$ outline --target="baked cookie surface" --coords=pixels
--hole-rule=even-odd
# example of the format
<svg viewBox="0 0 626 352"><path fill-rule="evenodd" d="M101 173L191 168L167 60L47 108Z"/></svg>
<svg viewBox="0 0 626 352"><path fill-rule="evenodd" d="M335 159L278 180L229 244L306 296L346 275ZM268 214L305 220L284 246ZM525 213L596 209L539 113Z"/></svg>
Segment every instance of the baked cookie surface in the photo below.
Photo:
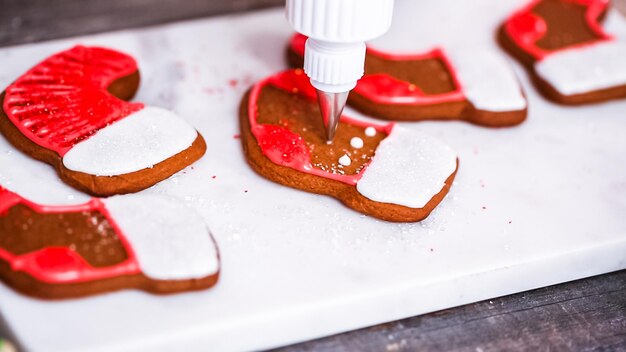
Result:
<svg viewBox="0 0 626 352"><path fill-rule="evenodd" d="M105 196L137 192L163 180L199 159L205 152L206 146L202 136L190 125L172 112L140 103L130 103L126 101L133 97L139 85L139 74L135 60L128 55L105 48L77 46L47 58L13 82L0 96L0 131L14 146L34 158L52 165L65 182L82 191L98 196Z"/></svg>
<svg viewBox="0 0 626 352"><path fill-rule="evenodd" d="M365 73L348 97L348 104L366 114L383 119L402 121L443 120L461 120L488 127L503 127L517 125L525 120L527 113L527 102L520 85L512 70L504 59L491 53L465 51L457 53L440 48L435 48L430 51L412 54L396 54L368 47L365 64ZM292 67L302 68L306 37L300 34L295 34L290 41L287 52L288 61Z"/></svg>
<svg viewBox="0 0 626 352"><path fill-rule="evenodd" d="M506 50L526 67L538 89L549 99L562 104L581 104L599 102L626 97L626 42L615 38L604 30L601 24L609 5L609 0L533 0L526 6L512 14L501 27L498 35L499 41Z"/></svg>
<svg viewBox="0 0 626 352"><path fill-rule="evenodd" d="M215 243L202 218L173 199L165 197L146 195L117 196L106 199L94 198L85 203L48 205L38 204L0 186L0 279L22 293L39 298L52 299L72 298L131 288L162 294L210 288L217 282L219 274L219 255Z"/></svg>
<svg viewBox="0 0 626 352"><path fill-rule="evenodd" d="M296 69L277 74L256 84L243 99L240 110L242 144L248 162L257 173L275 182L294 188L335 197L352 209L388 221L406 222L423 220L440 203L447 193L455 176L458 164L456 154L446 145L434 138L393 124L378 125L342 116L335 138L331 144L326 143L315 92L302 70Z"/></svg>

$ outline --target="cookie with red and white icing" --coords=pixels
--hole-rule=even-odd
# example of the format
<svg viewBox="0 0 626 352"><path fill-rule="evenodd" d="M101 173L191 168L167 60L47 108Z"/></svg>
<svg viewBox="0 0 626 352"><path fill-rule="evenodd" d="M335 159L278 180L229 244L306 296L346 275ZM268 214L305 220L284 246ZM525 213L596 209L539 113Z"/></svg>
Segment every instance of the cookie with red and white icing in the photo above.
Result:
<svg viewBox="0 0 626 352"><path fill-rule="evenodd" d="M197 214L174 200L166 197L143 195L116 196L106 199L93 198L85 202L68 203L66 199L59 199L52 204L39 204L0 186L0 279L19 291L32 296L49 299L72 298L129 288L134 288L160 294L209 288L216 283L219 275L219 257L216 245L202 218ZM29 185L19 182L12 187L24 190ZM54 191L41 197L49 201L56 196Z"/></svg>
<svg viewBox="0 0 626 352"><path fill-rule="evenodd" d="M540 91L548 98L556 102L567 104L577 104L590 103L626 97L626 42L606 33L600 24L609 6L609 0L534 0L510 16L501 27L499 34L500 43L512 55L525 65Z"/></svg>
<svg viewBox="0 0 626 352"><path fill-rule="evenodd" d="M283 72L270 77L256 84L244 98L241 105L240 116L242 143L248 161L252 168L261 175L275 182L294 188L335 197L354 210L388 221L409 222L423 220L443 200L453 182L458 164L455 152L449 147L436 139L424 134L403 128L395 124L379 125L355 119L342 115L335 138L331 144L326 143L315 91L300 68Z"/></svg>
<svg viewBox="0 0 626 352"><path fill-rule="evenodd" d="M465 51L457 53L440 48L435 48L427 52L412 54L396 54L368 47L365 64L365 73L349 96L348 103L353 107L369 115L384 119L403 121L438 120L462 120L483 126L496 127L512 126L521 123L527 116L527 102L517 79L509 65L502 57L489 52L471 52ZM291 38L288 50L288 59L292 67L302 67L306 37L297 33Z"/></svg>
<svg viewBox="0 0 626 352"><path fill-rule="evenodd" d="M181 170L201 157L207 148L202 136L182 118L167 110L126 101L133 97L139 85L139 73L135 60L128 55L105 48L77 46L71 49L52 55L31 69L6 88L0 97L0 131L16 147L31 156L53 166L64 181L76 188L94 195L103 196L135 192L147 188Z"/></svg>

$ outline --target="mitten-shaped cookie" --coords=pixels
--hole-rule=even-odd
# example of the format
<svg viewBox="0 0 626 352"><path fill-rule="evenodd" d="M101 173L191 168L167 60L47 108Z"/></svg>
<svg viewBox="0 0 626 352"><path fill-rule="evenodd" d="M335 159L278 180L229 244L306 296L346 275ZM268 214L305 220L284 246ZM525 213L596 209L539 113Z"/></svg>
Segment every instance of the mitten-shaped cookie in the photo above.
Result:
<svg viewBox="0 0 626 352"><path fill-rule="evenodd" d="M87 203L71 205L48 205L38 204L0 186L0 279L20 292L39 298L54 299L78 297L129 288L134 288L160 294L209 288L217 282L219 271L219 257L216 245L202 218L197 214L171 198L146 195L118 196L106 199L93 198Z"/></svg>
<svg viewBox="0 0 626 352"><path fill-rule="evenodd" d="M201 157L207 148L202 136L190 125L172 112L163 109L124 101L133 97L139 85L139 72L134 58L119 52L103 48L78 46L49 57L21 76L0 95L0 130L13 145L29 155L53 166L64 181L77 189L99 196L104 196L134 192L147 188L181 170Z"/></svg>
<svg viewBox="0 0 626 352"><path fill-rule="evenodd" d="M403 121L438 120L462 120L476 124L491 127L503 127L519 124L527 117L526 100L516 77L506 61L493 53L464 51L452 55L442 48L436 48L426 53L408 54L394 54L368 47L365 64L365 73L347 99L350 105L366 114L383 119ZM292 36L288 50L288 61L292 67L302 68L306 37L300 34Z"/></svg>
<svg viewBox="0 0 626 352"><path fill-rule="evenodd" d="M506 50L524 64L540 91L548 98L556 102L566 104L577 104L590 103L626 97L626 42L614 38L603 30L600 24L609 4L609 0L535 0L509 17L502 26L499 32L499 41Z"/></svg>
<svg viewBox="0 0 626 352"><path fill-rule="evenodd" d="M275 182L294 188L335 197L352 209L388 221L406 222L423 220L440 203L447 193L455 176L458 164L456 154L445 144L427 135L392 124L382 126L342 116L333 143L327 143L316 98L315 90L302 70L296 69L277 74L256 84L242 101L240 115L242 142L246 157L252 168L261 175Z"/></svg>

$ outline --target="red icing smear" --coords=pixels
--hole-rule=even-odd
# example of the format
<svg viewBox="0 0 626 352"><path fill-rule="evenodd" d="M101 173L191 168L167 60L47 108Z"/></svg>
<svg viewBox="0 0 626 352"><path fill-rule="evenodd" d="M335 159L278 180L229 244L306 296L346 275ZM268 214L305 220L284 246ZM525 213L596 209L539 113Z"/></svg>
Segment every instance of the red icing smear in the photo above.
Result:
<svg viewBox="0 0 626 352"><path fill-rule="evenodd" d="M54 151L61 156L65 155L74 145L88 138L99 130L143 108L142 103L129 103L115 97L107 91L107 87L114 81L137 71L137 65L133 58L125 54L104 48L77 46L47 58L20 77L6 89L3 108L10 120L26 137L40 146Z"/></svg>
<svg viewBox="0 0 626 352"><path fill-rule="evenodd" d="M301 96L311 101L315 101L316 97L315 89L311 86L308 78L301 69L295 69L282 72L268 78L254 85L251 91L248 108L249 119L252 133L255 137L264 155L276 164L314 175L342 182L347 184L354 185L358 182L367 166L363 167L356 175L341 175L319 169L312 166L309 149L302 137L284 127L274 125L257 123L258 115L258 100L262 89L267 85L271 85L275 87ZM389 135L395 124L391 123L383 126L361 121L342 115L341 122L365 128L372 127L378 131Z"/></svg>
<svg viewBox="0 0 626 352"><path fill-rule="evenodd" d="M560 0L574 3L588 7L587 8L585 17L588 27L601 38L595 41L577 44L553 50L546 50L537 46L536 42L544 36L547 31L547 24L545 20L532 12L535 6L539 4L542 0L533 0L528 5L516 12L505 21L504 29L508 36L523 50L538 60L540 60L553 53L574 48L578 48L596 44L597 42L614 39L611 35L605 33L599 23L599 17L605 10L609 4L609 0Z"/></svg>
<svg viewBox="0 0 626 352"><path fill-rule="evenodd" d="M456 89L450 92L439 94L427 94L422 91L415 85L408 82L397 79L387 74L366 74L358 81L354 91L359 94L376 103L392 105L431 105L452 102L464 101L466 99L462 91L462 86L459 81L451 63L450 63L442 49L434 49L428 52L419 54L394 54L368 47L367 52L368 55L380 57L386 60L405 61L409 61L431 59L438 59L442 61L451 75ZM301 34L295 34L292 38L290 44L292 50L297 54L304 57L305 44L307 37Z"/></svg>
<svg viewBox="0 0 626 352"><path fill-rule="evenodd" d="M66 247L48 247L32 252L21 255L15 255L0 247L0 259L8 262L12 270L25 272L39 281L56 284L84 282L97 280L126 275L132 275L141 273L140 267L130 244L124 236L101 200L96 198L84 204L64 206L49 206L36 204L12 192L0 187L0 220L12 206L22 204L39 213L46 214L52 214L91 211L95 211L104 215L117 234L127 253L128 257L124 262L109 267L97 268L90 265L76 252Z"/></svg>

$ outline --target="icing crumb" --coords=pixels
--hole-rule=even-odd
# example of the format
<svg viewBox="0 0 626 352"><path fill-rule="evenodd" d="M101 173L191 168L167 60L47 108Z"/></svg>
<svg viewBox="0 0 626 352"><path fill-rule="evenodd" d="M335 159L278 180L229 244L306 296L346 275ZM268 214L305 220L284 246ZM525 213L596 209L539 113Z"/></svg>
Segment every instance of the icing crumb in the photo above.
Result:
<svg viewBox="0 0 626 352"><path fill-rule="evenodd" d="M367 127L365 130L365 135L371 137L375 136L376 134L376 129L373 127Z"/></svg>
<svg viewBox="0 0 626 352"><path fill-rule="evenodd" d="M350 141L351 146L354 148L359 149L363 147L364 145L364 143L362 139L358 137L353 137Z"/></svg>
<svg viewBox="0 0 626 352"><path fill-rule="evenodd" d="M339 158L339 164L343 165L344 166L349 166L351 164L351 160L349 156L345 154L343 156Z"/></svg>

